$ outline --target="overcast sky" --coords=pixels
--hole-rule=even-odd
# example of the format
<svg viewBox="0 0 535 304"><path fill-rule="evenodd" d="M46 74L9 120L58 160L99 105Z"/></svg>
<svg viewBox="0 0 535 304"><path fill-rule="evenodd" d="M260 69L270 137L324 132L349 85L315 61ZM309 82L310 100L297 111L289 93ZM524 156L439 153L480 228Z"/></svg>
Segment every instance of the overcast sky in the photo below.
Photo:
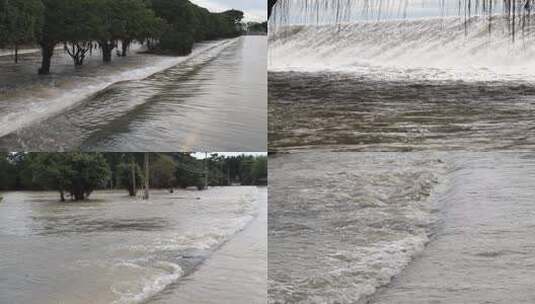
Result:
<svg viewBox="0 0 535 304"><path fill-rule="evenodd" d="M235 9L243 11L245 14L245 21L266 21L267 17L267 0L189 0L198 5L206 8L214 12L219 12L231 9Z"/></svg>

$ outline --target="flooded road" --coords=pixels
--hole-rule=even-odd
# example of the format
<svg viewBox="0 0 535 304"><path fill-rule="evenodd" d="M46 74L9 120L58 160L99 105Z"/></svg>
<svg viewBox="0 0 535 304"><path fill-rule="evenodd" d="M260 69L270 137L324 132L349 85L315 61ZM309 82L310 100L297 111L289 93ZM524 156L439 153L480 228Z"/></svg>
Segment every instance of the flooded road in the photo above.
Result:
<svg viewBox="0 0 535 304"><path fill-rule="evenodd" d="M104 191L93 193L91 201L78 203L59 203L57 193L29 192L4 192L0 206L0 303L28 303L149 303L160 293L203 268L202 263L217 253L221 246L251 222L262 208L260 203L265 202L266 190L254 187L228 187L224 188L212 188L207 191L178 191L172 194L165 191L154 191L149 201L132 200L123 192ZM247 256L240 262L243 268L256 271L258 263L265 263L264 259ZM238 260L240 252L232 252Z"/></svg>
<svg viewBox="0 0 535 304"><path fill-rule="evenodd" d="M452 162L456 170L451 177L452 183L441 199L444 205L441 212L442 223L433 240L420 256L388 287L383 290L370 303L392 304L435 303L459 304L464 303L515 303L526 304L535 302L535 292L532 287L535 273L535 238L533 231L535 224L535 207L533 203L535 192L535 155L510 153L496 154L481 153L476 155L472 154Z"/></svg>
<svg viewBox="0 0 535 304"><path fill-rule="evenodd" d="M206 46L172 67L142 79L117 82L57 113L37 122L18 129L0 138L0 147L19 148L23 150L42 151L80 149L90 151L96 150L117 151L199 151L209 150L232 151L262 151L266 149L267 108L266 37L247 36Z"/></svg>
<svg viewBox="0 0 535 304"><path fill-rule="evenodd" d="M243 231L239 233L206 261L199 270L183 280L157 297L150 303L159 304L194 303L198 304L225 303L260 304L265 304L267 296L267 194L267 188L259 188L257 199L258 207L258 215Z"/></svg>
<svg viewBox="0 0 535 304"><path fill-rule="evenodd" d="M535 245L533 234L535 207L533 203L535 176L535 156L531 153L479 153L457 152L379 153L336 153L311 152L277 156L270 159L269 259L269 303L276 303L487 303L533 303L535 296L531 284L535 271L532 253Z"/></svg>

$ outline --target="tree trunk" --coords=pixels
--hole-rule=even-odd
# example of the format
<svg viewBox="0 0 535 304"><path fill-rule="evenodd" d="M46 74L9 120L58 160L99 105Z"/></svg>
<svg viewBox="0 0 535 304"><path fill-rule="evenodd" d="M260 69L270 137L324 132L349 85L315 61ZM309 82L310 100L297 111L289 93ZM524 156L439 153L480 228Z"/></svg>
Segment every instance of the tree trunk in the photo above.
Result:
<svg viewBox="0 0 535 304"><path fill-rule="evenodd" d="M121 55L122 57L126 57L127 56L127 52L131 42L130 40L123 40L122 43L122 51Z"/></svg>
<svg viewBox="0 0 535 304"><path fill-rule="evenodd" d="M144 195L144 199L147 200L149 199L149 179L150 175L149 168L149 160L150 154L146 152L144 156L145 177L145 181L144 179L145 184Z"/></svg>
<svg viewBox="0 0 535 304"><path fill-rule="evenodd" d="M51 59L53 55L55 44L51 43L42 43L41 45L42 57L42 62L41 66L38 71L39 75L46 75L50 74Z"/></svg>
<svg viewBox="0 0 535 304"><path fill-rule="evenodd" d="M60 190L60 198L61 202L65 202L64 191L62 190Z"/></svg>
<svg viewBox="0 0 535 304"><path fill-rule="evenodd" d="M101 44L103 58L103 62L107 63L111 62L112 59L113 43L111 43L107 41L103 41L99 44Z"/></svg>
<svg viewBox="0 0 535 304"><path fill-rule="evenodd" d="M207 163L208 157L208 153L205 153L205 157L203 162L204 170L204 189L207 189L208 187L208 168Z"/></svg>
<svg viewBox="0 0 535 304"><path fill-rule="evenodd" d="M131 174L132 172L132 185L129 190L130 195L131 197L135 197L136 195L136 171L135 164L132 160L131 168L132 168Z"/></svg>
<svg viewBox="0 0 535 304"><path fill-rule="evenodd" d="M76 191L75 189L74 196L74 200L77 201L83 201L85 198L85 194L83 190L81 190L77 189Z"/></svg>

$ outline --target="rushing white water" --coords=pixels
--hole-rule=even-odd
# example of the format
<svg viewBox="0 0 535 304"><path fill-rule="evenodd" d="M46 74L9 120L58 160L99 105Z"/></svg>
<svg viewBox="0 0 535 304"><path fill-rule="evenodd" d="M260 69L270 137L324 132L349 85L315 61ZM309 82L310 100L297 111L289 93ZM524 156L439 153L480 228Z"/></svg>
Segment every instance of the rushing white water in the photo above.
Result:
<svg viewBox="0 0 535 304"><path fill-rule="evenodd" d="M518 31L516 41L512 42L506 20L495 17L490 34L487 19L474 16L466 28L458 17L362 22L339 25L323 25L291 26L271 33L269 53L269 136L271 149L290 150L318 147L346 150L386 151L444 149L467 150L531 150L535 145L535 134L532 123L535 118L535 92L532 88L535 83L535 42L532 28Z"/></svg>
<svg viewBox="0 0 535 304"><path fill-rule="evenodd" d="M438 157L431 154L397 153L392 154L376 153L320 153L310 152L270 157L269 168L270 173L269 244L268 253L269 303L360 303L382 286L389 283L392 277L400 273L413 257L424 249L436 221L436 208L433 197L443 188L448 167Z"/></svg>
<svg viewBox="0 0 535 304"><path fill-rule="evenodd" d="M535 159L533 153L491 152L487 153L454 152L396 153L342 153L309 152L278 156L270 159L269 258L269 303L393 304L432 303L532 303L534 299L533 282L535 238L533 234L535 206L533 202L535 175Z"/></svg>
<svg viewBox="0 0 535 304"><path fill-rule="evenodd" d="M125 192L105 191L93 193L91 201L78 203L59 203L57 193L45 192L4 192L0 208L0 303L107 303L120 304L149 303L153 297L170 288L180 280L193 273L224 244L256 217L258 210L257 198L267 197L266 190L253 187L227 187L223 188L212 188L207 191L177 191L171 194L166 191L153 191L149 201L140 201L129 198ZM242 259L243 267L248 263L261 263L265 260Z"/></svg>
<svg viewBox="0 0 535 304"><path fill-rule="evenodd" d="M378 78L394 80L417 79L430 80L461 79L465 81L510 80L519 81L535 80L535 60L532 60L535 50L534 35L526 30L525 35L520 34L515 44L511 43L509 33L497 25L500 21L493 21L497 29L489 34L487 19L472 18L467 32L457 17L450 18L429 18L375 22L362 22L337 26L298 26L290 27L270 37L269 69L273 71L304 71L308 72L329 71L363 74Z"/></svg>

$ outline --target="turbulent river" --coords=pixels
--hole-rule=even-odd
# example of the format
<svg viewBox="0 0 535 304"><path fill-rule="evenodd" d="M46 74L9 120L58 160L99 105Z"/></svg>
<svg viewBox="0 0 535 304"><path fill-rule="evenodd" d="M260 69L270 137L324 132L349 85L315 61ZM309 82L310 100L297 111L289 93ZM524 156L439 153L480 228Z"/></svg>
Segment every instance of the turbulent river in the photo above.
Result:
<svg viewBox="0 0 535 304"><path fill-rule="evenodd" d="M416 153L389 153L312 152L275 156L270 159L269 258L269 303L276 303L460 303L533 303L532 277L535 270L533 253L535 241L532 231L535 224L533 198L535 194L535 155L527 153L420 152Z"/></svg>
<svg viewBox="0 0 535 304"><path fill-rule="evenodd" d="M76 203L59 203L57 193L27 192L13 192L3 193L4 198L0 204L0 303L173 303L187 295L202 290L201 300L216 299L233 299L232 303L260 303L265 300L266 272L266 209L267 193L265 188L245 187L225 187L204 191L153 192L150 201L138 201L128 198L125 192L95 192L90 202ZM236 299L235 286L240 288L240 298Z"/></svg>
<svg viewBox="0 0 535 304"><path fill-rule="evenodd" d="M19 65L9 63L10 58L0 59L0 127L0 148L39 151L51 151L75 149L105 151L264 151L266 147L267 106L265 102L267 94L266 58L267 40L262 36L246 36L236 39L198 44L190 56L178 58L136 54L129 58L116 58L111 66L98 66L98 56L91 57L85 68L74 70L65 55L58 54L53 65L53 75L42 78L35 76L39 54L23 54L23 63Z"/></svg>
<svg viewBox="0 0 535 304"><path fill-rule="evenodd" d="M291 26L281 27L270 33L268 58L269 82L269 135L270 149L286 151L320 147L336 150L372 151L457 150L485 151L498 149L531 150L535 148L535 76L533 28L526 26L525 32L518 32L514 44L503 20L496 17L490 35L487 19L473 17L467 26L458 17L357 22L351 24Z"/></svg>

